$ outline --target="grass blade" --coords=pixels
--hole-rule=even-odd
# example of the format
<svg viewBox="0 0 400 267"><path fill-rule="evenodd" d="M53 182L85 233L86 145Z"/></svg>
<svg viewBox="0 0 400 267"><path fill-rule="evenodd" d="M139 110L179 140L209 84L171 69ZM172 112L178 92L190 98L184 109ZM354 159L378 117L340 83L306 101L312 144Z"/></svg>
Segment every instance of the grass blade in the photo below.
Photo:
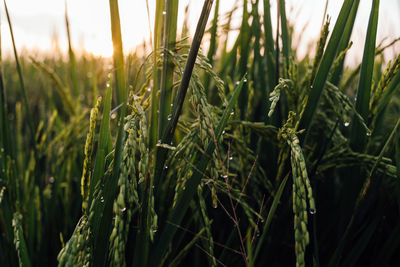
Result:
<svg viewBox="0 0 400 267"><path fill-rule="evenodd" d="M210 43L207 55L208 60L210 65L213 66L215 54L216 54L217 46L217 31L218 27L219 11L220 0L216 0L214 15L210 32L211 37L210 38ZM206 75L205 78L204 84L205 92L207 96L209 101L213 101L213 97L214 98L216 93L214 89L214 86L213 88L209 88L211 79L209 75Z"/></svg>
<svg viewBox="0 0 400 267"><path fill-rule="evenodd" d="M339 45L338 52L344 51L348 46L353 30L356 17L360 1L361 0L356 0L353 6L349 16L348 22L344 30L344 33L341 41ZM338 66L332 73L331 77L331 81L334 85L338 86L342 76L345 58L344 56L340 61Z"/></svg>
<svg viewBox="0 0 400 267"><path fill-rule="evenodd" d="M108 82L108 85L105 98L103 112L103 117L101 122L99 139L98 143L96 156L92 178L90 184L90 195L89 193L90 198L88 203L88 207L90 207L91 202L94 192L95 187L100 180L103 175L104 171L105 160L105 156L108 152L108 148L109 144L108 145L110 130L110 121L111 99L111 78Z"/></svg>
<svg viewBox="0 0 400 267"><path fill-rule="evenodd" d="M11 20L6 2L6 0L3 0L4 3L6 14L7 19L9 26L13 48L14 56L17 69L18 76L21 92L22 92L24 108L25 108L25 114L27 117L27 122L29 129L29 133L30 135L34 153L37 160L38 155L37 154L35 134L32 115L29 105L25 88L24 81L22 74L22 70L20 64L19 58L16 47L15 42ZM39 176L36 176L37 181L36 179L37 184L41 185L42 184L39 180Z"/></svg>
<svg viewBox="0 0 400 267"><path fill-rule="evenodd" d="M266 237L273 218L274 216L279 203L283 192L287 181L289 176L290 175L286 175L286 176L282 181L275 196L267 217L267 218L263 227L263 230L259 240L258 241L254 254L253 259L254 263L255 262Z"/></svg>
<svg viewBox="0 0 400 267"><path fill-rule="evenodd" d="M279 0L279 10L281 23L282 43L282 52L284 60L284 66L285 72L284 77L287 77L288 74L287 74L289 67L290 54L291 44L290 38L288 30L288 26L287 22L286 13L285 0Z"/></svg>
<svg viewBox="0 0 400 267"><path fill-rule="evenodd" d="M243 10L241 30L240 38L239 53L238 73L238 77L243 77L247 71L247 67L250 50L250 44L249 40L251 39L251 35L249 26L248 22L249 18L249 14L247 9L247 5L248 1L244 0L243 3ZM245 83L238 102L240 111L240 116L241 120L245 120L247 112L248 100L249 94L248 89L248 85L249 84Z"/></svg>
<svg viewBox="0 0 400 267"><path fill-rule="evenodd" d="M161 84L159 100L158 133L158 140L161 138L162 134L166 127L171 109L172 94L174 78L174 65L171 59L169 51L173 51L175 47L176 39L177 23L179 0L167 0L166 5L166 15L165 13L166 21L164 37L164 48L163 66L161 76Z"/></svg>
<svg viewBox="0 0 400 267"><path fill-rule="evenodd" d="M123 49L121 34L121 29L119 12L117 0L109 0L110 10L111 24L113 47L114 51L113 56L115 73L114 71L116 89L117 105L122 105L118 112L118 132L114 155L114 163L111 177L105 183L105 188L106 188L104 196L104 209L99 213L103 215L98 217L100 221L98 232L94 234L98 237L95 241L95 245L96 245L93 256L95 266L100 266L104 264L107 257L107 252L109 241L109 236L112 224L112 209L113 201L116 195L118 178L120 171L120 165L122 158L122 151L125 132L123 128L125 118L127 102L127 90L125 84Z"/></svg>
<svg viewBox="0 0 400 267"><path fill-rule="evenodd" d="M70 26L68 17L67 6L67 2L65 2L65 17L66 29L68 40L68 44L69 64L70 76L72 84L72 94L75 100L76 100L76 104L79 104L79 98L78 100L79 94L78 83L77 76L76 59L75 54L72 47L71 37L70 30Z"/></svg>
<svg viewBox="0 0 400 267"><path fill-rule="evenodd" d="M343 33L349 18L350 12L354 3L354 0L345 0L343 4L336 23L326 49L315 78L309 95L306 107L300 122L299 129L306 129L306 135L308 135L314 115L318 106L319 101L325 84L329 74L329 71L333 63L338 50L339 45L343 35ZM300 143L304 142L305 138L301 135Z"/></svg>
<svg viewBox="0 0 400 267"><path fill-rule="evenodd" d="M9 122L7 114L8 114L8 108L6 96L6 91L4 78L3 63L2 53L1 40L1 33L0 35L0 91L1 89L0 96L0 124L1 128L0 133L0 147L2 148L0 152L0 156L5 160L6 156L7 155L14 159L12 146L11 133L9 127ZM6 175L2 171L6 169L6 161L1 159L1 166L0 174L3 178Z"/></svg>
<svg viewBox="0 0 400 267"><path fill-rule="evenodd" d="M157 142L157 138L158 132L157 128L158 124L158 94L160 86L160 72L158 69L157 60L158 62L158 52L162 42L162 36L163 16L165 1L161 0L156 0L156 6L154 30L154 36L153 59L153 86L151 94L150 124L150 129L149 140L150 148L154 148Z"/></svg>
<svg viewBox="0 0 400 267"><path fill-rule="evenodd" d="M357 93L356 110L363 118L366 121L368 117L369 109L370 96L372 84L372 77L374 68L375 54L375 46L376 40L380 0L374 0L372 4L367 33L364 51L358 88ZM359 152L363 150L366 142L367 134L365 129L357 119L353 118L353 124L350 136L350 145L353 150Z"/></svg>
<svg viewBox="0 0 400 267"><path fill-rule="evenodd" d="M264 51L265 49L264 55L266 63L267 71L267 75L268 89L265 95L268 95L274 88L278 79L276 76L275 63L274 57L275 59L275 53L273 35L272 25L271 18L271 14L270 9L271 11L269 0L264 0L264 19L263 23L264 29Z"/></svg>

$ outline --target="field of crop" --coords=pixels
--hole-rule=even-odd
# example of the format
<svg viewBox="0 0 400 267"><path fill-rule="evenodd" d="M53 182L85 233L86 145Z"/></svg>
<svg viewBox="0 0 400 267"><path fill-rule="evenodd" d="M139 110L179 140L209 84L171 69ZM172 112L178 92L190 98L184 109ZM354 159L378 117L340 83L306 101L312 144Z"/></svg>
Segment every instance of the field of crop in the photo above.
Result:
<svg viewBox="0 0 400 267"><path fill-rule="evenodd" d="M67 55L57 50L41 55L18 52L13 38L14 55L5 57L0 53L0 207L0 266L326 266L397 266L400 243L400 56L390 59L385 52L398 42L392 35L385 44L376 41L380 0L372 0L361 63L350 69L343 64L352 44L351 38L360 0L344 0L338 17L326 17L318 43L311 43L309 53L300 59L297 55L293 22L287 15L285 0L277 0L277 9L271 9L270 0L242 0L229 12L218 16L221 0L205 0L196 28L177 24L178 10L183 9L178 0L157 0L152 35L144 46L151 47L151 53L139 52L124 54L122 42L118 0L109 0L112 37L114 52L112 59L96 57L88 53L78 53L72 47L67 13L65 17L69 43ZM232 15L241 12L240 34L233 36ZM4 0L7 24L13 37L11 16ZM278 27L273 27L272 14L278 14Z"/></svg>

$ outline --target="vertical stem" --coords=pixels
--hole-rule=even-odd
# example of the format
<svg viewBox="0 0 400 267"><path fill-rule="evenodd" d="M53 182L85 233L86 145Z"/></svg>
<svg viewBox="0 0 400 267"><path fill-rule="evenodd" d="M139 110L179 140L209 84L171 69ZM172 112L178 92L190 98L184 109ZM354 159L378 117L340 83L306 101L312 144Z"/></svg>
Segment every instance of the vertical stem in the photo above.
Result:
<svg viewBox="0 0 400 267"><path fill-rule="evenodd" d="M158 63L157 65L159 49L161 45L162 39L163 12L164 12L165 1L161 0L157 0L156 5L156 9L154 31L154 37L153 60L153 86L151 94L151 99L150 122L149 145L150 149L154 148L157 142L157 137L158 133L157 129L158 123L158 96L157 96L160 86L160 73L158 69Z"/></svg>
<svg viewBox="0 0 400 267"><path fill-rule="evenodd" d="M167 0L166 7L166 23L164 35L164 39L163 66L161 76L161 84L159 104L159 110L158 133L158 140L160 139L163 132L167 124L170 115L171 109L173 83L174 73L174 65L168 52L174 50L176 41L177 21L178 13L179 0Z"/></svg>

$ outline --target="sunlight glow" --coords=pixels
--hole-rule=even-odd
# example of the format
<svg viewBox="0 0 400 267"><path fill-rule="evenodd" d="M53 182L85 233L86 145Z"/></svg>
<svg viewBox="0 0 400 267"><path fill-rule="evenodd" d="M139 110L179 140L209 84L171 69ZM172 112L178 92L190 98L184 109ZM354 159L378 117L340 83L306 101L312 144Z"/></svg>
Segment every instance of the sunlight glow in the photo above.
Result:
<svg viewBox="0 0 400 267"><path fill-rule="evenodd" d="M7 2L12 20L17 47L36 48L45 50L50 48L52 36L56 33L61 48L65 51L67 44L64 19L65 5L64 1L44 0L15 0ZM99 56L108 57L112 55L112 46L110 28L110 19L108 1L88 0L67 0L68 12L71 29L72 42L75 49L82 49ZM149 0L150 19L147 15L146 1L119 0L119 4L123 42L125 51L131 50L149 38L154 16L155 1ZM294 0L287 0L287 16L294 22L295 32L301 32L307 23L306 31L299 34L302 38L297 44L299 53L306 53L309 42L318 39L325 1L305 0L298 1ZM397 0L386 0L381 2L380 20L378 34L378 42L385 37L395 38L400 36L400 30L397 26L400 22L400 6ZM355 45L349 52L356 54L358 50L362 51L363 43L371 1L361 1L359 11L360 15L357 19L353 37ZM180 7L178 19L178 25L183 25L184 7L189 3L189 25L192 31L196 26L196 21L201 11L203 1L193 0L179 0ZM332 18L331 26L333 25L339 11L342 1L329 1L328 12ZM225 0L221 2L220 14L224 14L234 6L235 0ZM8 29L3 7L0 7L1 13L2 32ZM3 45L6 49L12 46L8 34L2 34ZM272 19L274 26L276 23L276 13L272 12ZM276 1L271 1L272 11L276 9ZM237 17L241 15L238 10Z"/></svg>

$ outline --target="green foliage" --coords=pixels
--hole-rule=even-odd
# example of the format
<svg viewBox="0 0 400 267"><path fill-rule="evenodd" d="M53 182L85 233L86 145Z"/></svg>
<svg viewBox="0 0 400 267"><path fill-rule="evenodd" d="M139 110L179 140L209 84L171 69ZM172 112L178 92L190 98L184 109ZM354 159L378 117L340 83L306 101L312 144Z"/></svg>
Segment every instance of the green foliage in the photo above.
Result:
<svg viewBox="0 0 400 267"><path fill-rule="evenodd" d="M293 22L283 0L278 1L277 10L272 10L269 0L242 1L226 14L220 14L220 1L216 0L212 22L208 20L214 1L205 0L194 37L177 35L177 16L180 6L177 0L156 0L155 18L150 55L123 52L118 0L110 0L111 29L114 54L112 59L102 59L86 53L76 54L72 47L67 12L68 58L60 52L34 57L17 51L13 36L14 58L3 59L0 52L0 207L0 266L250 266L314 266L395 265L400 244L399 212L400 198L400 108L400 55L386 64L382 56L386 47L376 44L379 0L373 1L362 63L353 69L344 68L344 60L352 44L350 40L360 0L345 0L337 20L328 17L321 30L314 57L297 58ZM232 17L241 13L240 31L229 51L227 44L232 32ZM271 13L279 13L279 29L272 28ZM210 42L206 56L201 49L204 35ZM12 35L9 10L5 9ZM182 34L190 35L185 23ZM336 21L330 34L331 21Z"/></svg>

